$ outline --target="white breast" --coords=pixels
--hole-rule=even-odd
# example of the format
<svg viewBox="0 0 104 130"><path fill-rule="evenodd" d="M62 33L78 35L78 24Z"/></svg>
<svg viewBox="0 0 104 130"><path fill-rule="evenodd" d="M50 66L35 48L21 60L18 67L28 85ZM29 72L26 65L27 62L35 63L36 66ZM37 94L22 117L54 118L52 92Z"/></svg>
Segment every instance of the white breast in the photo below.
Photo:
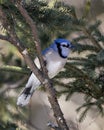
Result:
<svg viewBox="0 0 104 130"><path fill-rule="evenodd" d="M66 62L66 59L61 58L58 54L57 52L53 52L53 50L51 51L45 55L45 56L47 63L47 68L49 77L52 78L58 74L64 66Z"/></svg>
<svg viewBox="0 0 104 130"><path fill-rule="evenodd" d="M58 74L61 68L62 70L62 66L61 62L56 62L52 61L48 63L50 64L47 65L48 73L49 77L52 78L57 75L57 72Z"/></svg>
<svg viewBox="0 0 104 130"><path fill-rule="evenodd" d="M67 59L61 58L58 53L52 50L51 50L48 52L43 56L44 60L46 60L46 65L48 72L49 77L52 78L58 74L64 66L66 62ZM37 57L34 61L37 67L40 69L40 65L39 60Z"/></svg>

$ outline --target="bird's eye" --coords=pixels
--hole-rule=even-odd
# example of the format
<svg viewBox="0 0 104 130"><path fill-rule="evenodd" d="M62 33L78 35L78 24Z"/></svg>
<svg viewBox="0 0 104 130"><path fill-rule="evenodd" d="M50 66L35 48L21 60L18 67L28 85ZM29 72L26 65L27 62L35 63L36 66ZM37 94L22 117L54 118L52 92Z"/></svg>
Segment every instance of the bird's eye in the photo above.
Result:
<svg viewBox="0 0 104 130"><path fill-rule="evenodd" d="M68 47L64 44L61 46L66 47Z"/></svg>
<svg viewBox="0 0 104 130"><path fill-rule="evenodd" d="M68 45L64 44L61 46L68 48L70 46Z"/></svg>

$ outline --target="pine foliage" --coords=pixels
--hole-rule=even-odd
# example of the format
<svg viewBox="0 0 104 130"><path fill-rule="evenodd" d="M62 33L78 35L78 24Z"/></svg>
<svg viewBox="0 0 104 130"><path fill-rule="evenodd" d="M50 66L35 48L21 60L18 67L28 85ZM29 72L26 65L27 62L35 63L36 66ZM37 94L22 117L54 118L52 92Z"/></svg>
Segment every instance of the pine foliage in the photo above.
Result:
<svg viewBox="0 0 104 130"><path fill-rule="evenodd" d="M104 102L104 36L100 30L98 29L101 24L100 20L93 23L89 24L88 19L85 15L80 18L77 17L74 7L67 5L62 2L58 2L54 3L53 7L50 7L48 3L43 1L34 0L30 1L27 0L27 2L23 2L23 5L26 9L36 24L38 29L38 34L40 38L41 42L42 48L44 48L57 37L62 37L67 38L73 33L77 33L79 37L71 39L71 41L75 46L73 53L75 53L75 56L69 58L64 70L56 77L55 76L54 81L55 85L58 85L62 88L57 90L59 95L64 94L66 95L66 100L69 100L71 96L75 93L81 93L85 95L85 103L79 108L77 110L78 112L81 108L85 108L81 115L80 122L83 118L85 114L86 115L88 111L92 106L96 106L98 109L100 114L104 114L103 106ZM5 25L15 30L19 38L23 41L23 45L29 48L31 53L32 57L36 57L36 52L34 55L34 49L32 39L32 35L28 26L18 10L10 1L5 0L0 3L8 18L8 25ZM5 72L1 69L0 79L0 83L2 87L4 82L9 83L10 80L13 83L17 81L22 77L24 73L12 73ZM12 65L19 66L23 68L26 68L22 60L18 57L14 61L13 54L9 53L5 58L1 53L1 60L4 65ZM10 111L7 104L3 98L0 98L0 104L2 103L2 107L0 106L0 108L5 108L2 111L9 113ZM15 109L15 102L12 98L8 98L7 102L11 103ZM58 82L63 78L70 79L67 84L63 82ZM14 114L16 119L20 119L22 117L18 117L17 113ZM1 116L0 122L4 122L3 115ZM2 93L0 96L3 95L7 99L5 93ZM8 34L5 29L5 35L9 35ZM11 119L15 118L10 115ZM2 24L1 27L3 29ZM81 55L85 55L84 57ZM22 87L23 83L21 86Z"/></svg>

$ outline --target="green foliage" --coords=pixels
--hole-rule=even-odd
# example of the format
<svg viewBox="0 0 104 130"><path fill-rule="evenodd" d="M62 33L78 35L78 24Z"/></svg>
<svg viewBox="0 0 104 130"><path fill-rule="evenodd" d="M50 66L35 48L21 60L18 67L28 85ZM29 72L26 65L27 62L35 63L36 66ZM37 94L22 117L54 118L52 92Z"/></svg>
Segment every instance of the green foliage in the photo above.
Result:
<svg viewBox="0 0 104 130"><path fill-rule="evenodd" d="M23 130L25 129L21 129L21 127L16 123L19 122L26 119L27 118L23 116L23 112L21 113L18 109L16 105L16 97L17 97L16 93L20 91L19 90L18 87L22 88L25 84L25 81L21 82L21 84L18 84L23 77L28 77L25 75L30 73L30 72L26 67L25 62L24 64L20 57L15 54L15 48L14 51L10 52L8 50L8 54L6 56L1 50L0 57L1 55L0 60L1 61L3 65L0 65L0 118L0 130ZM14 93L14 95L9 94L11 93ZM27 114L27 110L23 110L26 112ZM16 89L15 86L15 85L17 85Z"/></svg>
<svg viewBox="0 0 104 130"><path fill-rule="evenodd" d="M78 36L77 38L74 38L72 42L75 43L76 48L75 48L74 52L78 52L79 56L78 55L74 57L70 57L68 62L65 67L66 69L65 71L61 72L61 75L57 76L58 79L62 77L63 75L63 77L71 79L71 83L70 81L66 84L60 84L59 82L59 85L63 87L63 90L60 91L59 94L66 94L66 100L67 100L76 92L85 94L85 102L79 109L78 107L78 111L83 108L84 108L80 118L80 122L81 121L85 118L83 118L87 113L89 109L93 106L96 106L98 109L100 114L104 115L103 102L104 104L104 91L103 93L104 87L104 51L103 46L104 48L103 41L103 37L104 37L98 29L101 22L98 21L91 25L89 25L86 21L86 27L84 24L83 28L83 30L81 26L81 29L83 33L83 34ZM89 44L88 45L88 41L86 45L85 42L87 40L92 42ZM81 54L82 56L84 52L85 55L84 58L79 55ZM102 43L102 47L100 44Z"/></svg>
<svg viewBox="0 0 104 130"><path fill-rule="evenodd" d="M55 84L60 86L62 90L58 90L58 95L65 94L66 96L66 100L69 100L71 96L75 93L83 93L85 96L85 103L81 107L77 109L78 111L83 108L85 108L81 115L80 122L92 106L96 106L98 109L100 114L104 114L103 108L102 106L104 102L104 47L103 49L104 43L104 38L103 34L99 30L100 21L96 21L92 24L89 24L87 16L89 9L85 11L85 13L81 18L77 18L75 8L71 6L66 5L61 2L56 2L53 7L50 7L48 3L43 1L34 0L29 2L28 0L23 5L26 9L36 24L38 30L38 34L41 41L42 48L45 48L51 41L57 37L62 37L66 38L70 36L71 33L78 33L78 38L73 38L71 42L77 47L73 51L75 54L75 56L69 58L64 70L54 79ZM33 41L31 32L29 27L24 19L21 15L17 8L9 1L5 0L5 1L0 2L0 7L1 5L4 11L5 11L8 18L8 27L13 28L22 42L24 46L28 47L31 54L34 58L36 55L35 48L33 45ZM0 128L10 130L6 127L11 127L11 129L15 130L14 124L4 124L10 119L15 122L22 120L22 116L18 115L18 111L14 116L8 108L8 104L6 102L10 103L12 108L16 110L15 97L7 97L6 92L0 95L4 97L0 99L0 104L1 102L0 108L2 111L0 122L4 122L0 124ZM8 83L6 84L14 83L22 78L25 70L20 70L21 72L17 71L14 73L7 70L4 72L2 67L0 75L0 89L4 88L3 87L3 83ZM15 53L10 53L6 56L1 54L1 60L4 65L13 65L21 67L26 68L21 58L19 57L14 58ZM71 80L67 84L59 81L63 77ZM6 119L3 119L4 115L8 115ZM90 3L87 3L89 8ZM24 84L19 85L22 87ZM7 31L5 35L8 35ZM84 57L80 56L84 54Z"/></svg>
<svg viewBox="0 0 104 130"><path fill-rule="evenodd" d="M2 125L4 124L1 125L0 123L0 130L16 130L17 127L16 124L11 123L7 122L9 123Z"/></svg>

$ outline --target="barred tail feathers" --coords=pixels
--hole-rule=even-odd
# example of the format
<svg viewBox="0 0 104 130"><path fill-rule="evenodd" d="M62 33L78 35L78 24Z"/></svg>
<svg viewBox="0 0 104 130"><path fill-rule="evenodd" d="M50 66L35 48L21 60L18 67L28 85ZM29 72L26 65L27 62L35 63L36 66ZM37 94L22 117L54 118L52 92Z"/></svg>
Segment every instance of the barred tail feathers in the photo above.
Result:
<svg viewBox="0 0 104 130"><path fill-rule="evenodd" d="M24 106L28 104L33 93L34 92L30 92L32 88L32 86L28 87L27 89L27 87L22 91L17 100L17 105L22 106Z"/></svg>
<svg viewBox="0 0 104 130"><path fill-rule="evenodd" d="M17 105L21 106L25 106L29 103L34 91L35 91L35 90L40 84L40 82L33 73L32 73L27 83L25 88L23 90L19 96L17 100Z"/></svg>

